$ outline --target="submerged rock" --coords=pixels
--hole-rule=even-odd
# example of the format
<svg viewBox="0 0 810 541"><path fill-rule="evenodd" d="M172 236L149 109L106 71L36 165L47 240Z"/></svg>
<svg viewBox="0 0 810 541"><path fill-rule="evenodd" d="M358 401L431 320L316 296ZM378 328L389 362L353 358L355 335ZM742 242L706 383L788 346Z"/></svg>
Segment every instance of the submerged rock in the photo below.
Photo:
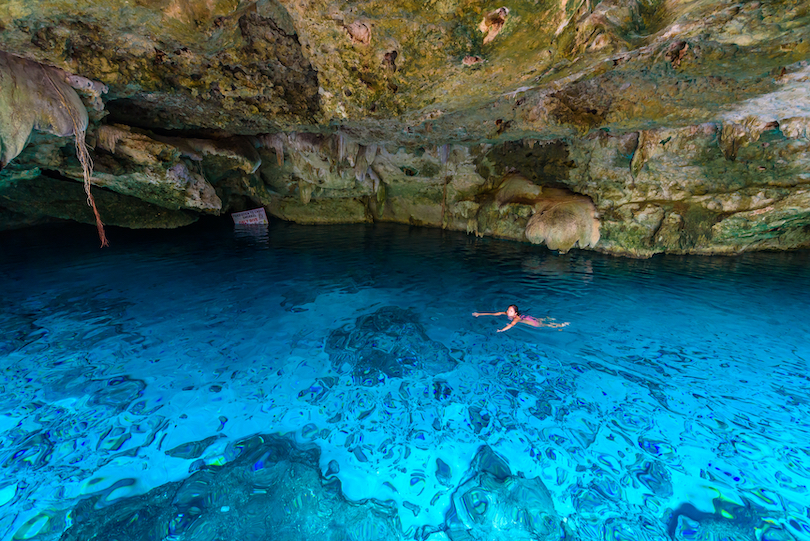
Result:
<svg viewBox="0 0 810 541"><path fill-rule="evenodd" d="M685 532L692 536L696 533L701 536L710 535L722 539L733 539L741 541L755 541L761 538L759 532L765 532L763 539L789 539L793 537L766 518L769 514L767 510L745 499L742 505L728 501L722 498L716 498L712 501L714 512L701 511L690 503L684 503L672 512L667 521L667 533L672 540L683 539ZM682 523L687 523L690 525L681 527Z"/></svg>
<svg viewBox="0 0 810 541"><path fill-rule="evenodd" d="M521 476L513 475L505 460L485 445L476 454L470 466L469 478L453 492L452 506L447 515L444 529L451 541L488 541L507 540L548 541L566 538L566 532L561 518L555 510L551 494L539 478L527 479Z"/></svg>
<svg viewBox="0 0 810 541"><path fill-rule="evenodd" d="M122 537L134 540L161 539L266 539L283 540L320 539L338 541L391 541L403 539L427 539L432 533L443 532L453 541L516 539L537 541L573 538L554 508L550 493L539 479L529 479L513 474L505 461L487 446L481 447L472 460L467 478L454 491L444 524L424 525L415 532L403 532L399 514L416 506L405 501L400 509L394 502L371 499L348 501L343 494L338 462L332 460L322 470L320 452L315 446L300 447L287 437L278 435L257 435L229 444L219 465L200 465L183 481L165 484L139 496L110 500L106 499L116 490L132 483L126 478L83 500L70 511L71 523L61 536L61 541L113 541ZM450 469L441 460L437 460L437 469ZM444 474L449 485L449 471Z"/></svg>
<svg viewBox="0 0 810 541"><path fill-rule="evenodd" d="M229 446L226 456L230 460L223 466L206 466L192 474L184 481L163 485L141 496L122 499L113 503L105 502L105 496L121 485L114 485L103 494L87 498L70 512L74 523L61 537L62 541L113 541L123 538L134 540L163 539L268 539L281 540L319 539L335 541L385 541L403 539L396 511L390 504L374 500L348 502L341 493L341 481L331 474L325 479L319 469L319 450L312 448L303 450L284 437L271 435L252 437Z"/></svg>
<svg viewBox="0 0 810 541"><path fill-rule="evenodd" d="M381 308L372 314L358 318L355 324L332 331L326 340L324 349L330 356L331 362L339 373L351 373L357 382L366 385L375 385L385 378L403 378L416 371L424 372L433 375L451 370L458 364L443 344L430 340L414 312L393 306Z"/></svg>

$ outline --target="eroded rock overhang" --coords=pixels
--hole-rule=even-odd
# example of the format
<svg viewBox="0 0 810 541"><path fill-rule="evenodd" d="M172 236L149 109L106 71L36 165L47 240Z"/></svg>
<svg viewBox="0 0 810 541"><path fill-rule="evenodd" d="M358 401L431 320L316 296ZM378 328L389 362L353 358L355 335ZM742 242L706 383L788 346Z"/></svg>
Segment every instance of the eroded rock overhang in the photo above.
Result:
<svg viewBox="0 0 810 541"><path fill-rule="evenodd" d="M804 2L643 2L628 1L480 4L450 1L435 5L407 1L350 3L250 1L89 2L81 8L41 0L0 5L0 50L63 75L87 107L87 138L95 164L93 181L105 222L130 227L175 227L201 216L263 205L274 216L303 223L338 223L382 220L432 226L539 243L561 251L576 247L644 257L656 253L735 253L746 250L796 248L810 243L810 197L808 190L810 16ZM7 165L0 174L0 225L7 228L51 217L91 221L80 184L81 170L65 134L40 121L30 137L8 122L0 128ZM38 105L3 97L0 109L8 116L24 110L35 118Z"/></svg>

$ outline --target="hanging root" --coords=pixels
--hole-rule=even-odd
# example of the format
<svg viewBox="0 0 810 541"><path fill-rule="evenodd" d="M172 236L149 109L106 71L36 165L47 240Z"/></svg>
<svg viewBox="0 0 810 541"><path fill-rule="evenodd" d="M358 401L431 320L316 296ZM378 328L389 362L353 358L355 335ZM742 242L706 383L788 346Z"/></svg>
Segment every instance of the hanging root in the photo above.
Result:
<svg viewBox="0 0 810 541"><path fill-rule="evenodd" d="M444 176L443 189L441 211L441 228L444 229L446 228L445 216L446 208L447 193L447 189L449 178L447 174L447 168L446 159L443 160L444 166Z"/></svg>
<svg viewBox="0 0 810 541"><path fill-rule="evenodd" d="M78 119L75 112L69 105L63 93L54 82L47 70L43 67L44 74L55 90L59 97L62 105L66 110L71 119L73 126L74 139L77 156L82 166L84 183L84 189L87 196L87 203L92 209L94 215L99 236L101 243L101 247L108 247L109 243L106 237L103 222L102 222L93 197L91 193L91 180L93 165L92 159L89 153L85 140L85 130L80 127Z"/></svg>
<svg viewBox="0 0 810 541"><path fill-rule="evenodd" d="M99 238L101 242L101 247L109 247L109 242L105 235L104 225L98 211L93 197L90 191L90 186L89 182L85 182L84 185L87 196L87 203L92 208L94 215L98 232Z"/></svg>

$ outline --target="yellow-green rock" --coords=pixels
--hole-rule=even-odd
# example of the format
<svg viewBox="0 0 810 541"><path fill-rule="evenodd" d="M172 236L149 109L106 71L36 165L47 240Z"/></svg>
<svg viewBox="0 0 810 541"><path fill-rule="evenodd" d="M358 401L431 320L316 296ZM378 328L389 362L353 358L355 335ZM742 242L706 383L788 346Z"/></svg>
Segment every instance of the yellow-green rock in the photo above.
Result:
<svg viewBox="0 0 810 541"><path fill-rule="evenodd" d="M803 0L730 4L718 0L543 2L521 0L489 5L465 0L344 2L269 0L89 0L79 4L57 0L11 0L0 4L0 106L2 157L9 165L0 174L0 190L28 178L28 197L40 197L51 180L77 183L81 177L64 114L84 103L79 124L86 124L96 171L93 184L143 203L200 215L264 206L276 217L306 223L344 223L381 220L445 228L568 249L574 246L642 258L661 252L705 254L810 246L806 189L810 179L810 11ZM537 195L559 193L579 202L548 223L577 223L563 239L550 235ZM42 217L37 201L3 200L8 227ZM39 73L54 74L69 103L64 110ZM82 220L84 211L62 209L59 216ZM512 174L524 179L521 189L504 183ZM156 217L155 226L180 223ZM585 236L588 219L599 227ZM23 98L12 90L29 88Z"/></svg>

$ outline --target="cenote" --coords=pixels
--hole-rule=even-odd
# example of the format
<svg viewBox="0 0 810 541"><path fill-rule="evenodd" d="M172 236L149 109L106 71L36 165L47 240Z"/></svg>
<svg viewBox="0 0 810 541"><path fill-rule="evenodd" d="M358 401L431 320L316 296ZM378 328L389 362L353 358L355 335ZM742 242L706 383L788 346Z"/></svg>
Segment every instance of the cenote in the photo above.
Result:
<svg viewBox="0 0 810 541"><path fill-rule="evenodd" d="M540 247L444 231L390 224L308 227L279 222L253 230L214 220L166 233L111 229L112 248L98 250L92 226L44 226L0 233L2 310L0 317L0 538L13 540L217 540L222 539L437 540L531 539L550 540L789 540L810 539L807 481L810 477L808 384L810 279L808 251L746 254L735 257L660 256L639 261L577 250L561 255ZM519 325L501 334L506 317L473 317L471 312L503 310L513 302L526 314L570 324L560 329Z"/></svg>

